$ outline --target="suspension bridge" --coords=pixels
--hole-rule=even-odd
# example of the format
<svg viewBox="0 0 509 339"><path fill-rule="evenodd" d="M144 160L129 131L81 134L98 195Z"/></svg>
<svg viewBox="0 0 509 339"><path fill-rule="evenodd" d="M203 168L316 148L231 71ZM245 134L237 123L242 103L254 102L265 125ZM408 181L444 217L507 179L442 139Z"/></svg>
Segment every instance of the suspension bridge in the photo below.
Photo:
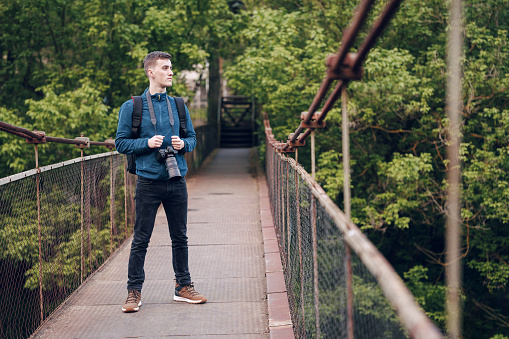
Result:
<svg viewBox="0 0 509 339"><path fill-rule="evenodd" d="M171 247L162 209L158 213L155 232L147 256L147 281L140 312L125 315L120 310L124 298L128 251L132 236L135 177L127 173L125 157L114 151L112 140L93 142L82 136L74 139L56 138L0 121L0 130L25 138L35 146L36 169L0 179L0 218L4 252L0 272L3 295L0 336L8 338L28 337L43 338L67 337L94 338L119 337L217 337L260 338L441 338L442 334L425 314L389 263L350 219L349 141L346 88L349 82L362 78L362 65L375 42L396 11L401 0L389 1L355 54L350 51L362 25L366 20L374 1L363 0L356 11L350 28L346 30L339 51L327 59L328 71L308 111L302 113L299 127L284 141L275 140L268 117L264 117L266 160L264 171L257 163L257 156L252 148L214 148L218 143L217 126L207 125L196 129L198 140L197 149L186 157L192 173L188 180L189 206L190 269L197 289L209 298L205 305L178 304L172 301ZM342 103L345 212L340 211L314 179L314 141L316 129L324 128L327 114L339 99ZM81 149L81 157L45 167L38 166L38 144L51 142L74 144ZM312 173L307 173L298 162L298 148L304 146L309 136L312 155ZM454 292L451 296L449 335L457 338L458 324ZM457 113L457 65L452 63L451 114ZM83 151L90 147L107 147L109 152L86 157ZM458 121L451 118L454 137ZM451 34L456 34L460 27L452 25ZM451 279L450 287L460 283ZM452 146L457 146L459 140L453 139Z"/></svg>

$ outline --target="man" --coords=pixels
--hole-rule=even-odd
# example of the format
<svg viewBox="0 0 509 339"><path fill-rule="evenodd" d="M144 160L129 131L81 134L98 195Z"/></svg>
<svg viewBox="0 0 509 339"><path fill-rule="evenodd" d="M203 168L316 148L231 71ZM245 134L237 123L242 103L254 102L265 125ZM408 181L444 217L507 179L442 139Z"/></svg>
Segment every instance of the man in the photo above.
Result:
<svg viewBox="0 0 509 339"><path fill-rule="evenodd" d="M133 138L132 129L133 100L126 101L120 108L118 125L115 143L117 151L125 154L136 153L136 173L138 177L136 188L136 218L128 268L128 296L122 308L122 312L137 312L141 304L141 290L145 279L144 264L147 249L154 226L157 211L162 202L166 214L172 245L172 261L176 282L174 300L192 303L204 303L207 299L194 290L188 267L187 221L187 190L185 178L187 167L183 153L192 151L196 144L196 136L187 107L185 108L187 123L187 135L181 139L179 135L179 117L175 99L166 95L166 88L172 86L173 73L170 53L158 52L150 52L144 59L144 68L150 84L141 97L143 106L139 138ZM159 149L165 150L170 144L177 153L175 157L181 177L169 178L165 163L157 160L156 155ZM151 118L151 108L153 113Z"/></svg>

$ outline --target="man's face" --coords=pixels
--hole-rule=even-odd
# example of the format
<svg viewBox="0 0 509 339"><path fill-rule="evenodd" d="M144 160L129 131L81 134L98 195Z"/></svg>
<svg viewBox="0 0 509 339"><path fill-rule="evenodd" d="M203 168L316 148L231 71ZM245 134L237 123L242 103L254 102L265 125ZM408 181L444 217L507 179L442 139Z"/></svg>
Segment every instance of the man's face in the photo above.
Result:
<svg viewBox="0 0 509 339"><path fill-rule="evenodd" d="M149 74L151 77L151 82L158 86L165 87L172 87L172 78L173 74L171 61L168 59L158 59L154 68L149 70Z"/></svg>

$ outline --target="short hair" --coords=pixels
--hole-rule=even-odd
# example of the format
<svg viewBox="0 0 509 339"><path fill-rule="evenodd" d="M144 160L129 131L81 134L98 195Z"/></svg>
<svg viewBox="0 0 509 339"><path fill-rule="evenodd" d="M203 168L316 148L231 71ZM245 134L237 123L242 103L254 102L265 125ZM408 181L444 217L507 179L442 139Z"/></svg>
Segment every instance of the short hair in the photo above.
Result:
<svg viewBox="0 0 509 339"><path fill-rule="evenodd" d="M169 60L173 57L168 53L160 51L153 51L146 56L143 61L144 65L144 69L147 76L148 76L148 69L155 66L157 60L162 59L167 59Z"/></svg>

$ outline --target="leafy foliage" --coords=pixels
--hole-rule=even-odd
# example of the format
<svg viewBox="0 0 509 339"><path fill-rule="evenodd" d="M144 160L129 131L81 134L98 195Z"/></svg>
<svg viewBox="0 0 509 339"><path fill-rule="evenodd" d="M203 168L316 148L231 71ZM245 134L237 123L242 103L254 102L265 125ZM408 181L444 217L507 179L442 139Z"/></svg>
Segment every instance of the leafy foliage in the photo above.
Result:
<svg viewBox="0 0 509 339"><path fill-rule="evenodd" d="M207 61L222 55L229 86L236 94L255 96L269 116L276 138L283 140L298 126L300 112L308 109L324 75L326 56L336 50L358 0L261 1L245 0L246 10L234 15L225 1L171 0L164 2L133 0L111 2L103 0L77 1L5 0L0 6L0 120L26 128L42 130L51 135L72 138L83 134L99 141L114 135L118 107L128 98L143 91L147 82L140 61L150 50L166 50L173 54L175 68L202 70ZM350 83L348 88L352 171L352 216L406 281L426 312L440 325L444 325L444 236L446 213L448 121L445 108L447 33L448 27L447 0L406 0L367 58L362 81ZM463 100L462 189L464 338L509 337L508 263L509 181L508 139L509 121L508 91L509 83L509 0L464 0L465 44L463 63ZM318 180L341 208L342 204L343 170L341 148L341 113L336 107L329 113L326 129L317 132ZM0 177L34 167L33 153L21 139L0 132ZM48 147L40 147L42 162L49 163L69 158L70 146ZM27 221L19 234L10 233L4 237L33 236L32 224ZM309 146L299 150L299 162L310 168ZM25 259L28 250L3 247L7 254ZM192 96L181 81L172 88L175 95ZM374 7L380 10L387 1L379 1ZM363 27L361 39L368 30Z"/></svg>
<svg viewBox="0 0 509 339"><path fill-rule="evenodd" d="M436 0L409 0L403 2L398 12L365 61L363 80L348 85L352 179L352 216L405 279L427 313L441 326L445 327L445 269L444 234L447 209L446 196L448 163L446 154L448 121L445 108L446 64L448 17L447 2ZM461 157L463 170L462 207L464 280L462 292L464 299L464 338L509 335L507 291L509 275L508 230L508 129L508 86L509 66L507 1L467 0L465 4L465 45L463 63L463 140ZM324 75L326 56L337 48L342 33L349 23L356 1L335 2L327 1L296 2L292 5L271 1L254 7L249 25L241 34L245 50L226 71L230 86L240 94L255 94L269 116L276 139L283 140L298 127L300 113L309 107ZM326 128L317 132L317 179L337 204L342 207L343 170L341 148L341 114L337 108L329 112ZM307 146L299 150L299 161L310 170L309 150Z"/></svg>
<svg viewBox="0 0 509 339"><path fill-rule="evenodd" d="M138 95L149 85L141 63L148 51L163 50L173 55L174 70L177 78L180 70L196 70L201 73L211 53L220 55L232 53L233 34L246 20L246 14L234 15L229 9L226 1L172 0L163 2L150 0L107 1L103 0L79 1L61 0L56 1L6 0L0 6L0 120L32 130L36 129L44 131L48 135L73 139L83 134L93 140L102 141L115 135L119 106L133 95ZM24 141L1 132L0 137L0 150L3 160L0 166L0 178L34 167L34 157L32 149L23 145ZM40 146L42 164L48 164L72 158L73 146ZM171 89L171 95L189 97L195 95L184 85L184 78L179 78ZM86 150L87 154L105 152L99 146Z"/></svg>

